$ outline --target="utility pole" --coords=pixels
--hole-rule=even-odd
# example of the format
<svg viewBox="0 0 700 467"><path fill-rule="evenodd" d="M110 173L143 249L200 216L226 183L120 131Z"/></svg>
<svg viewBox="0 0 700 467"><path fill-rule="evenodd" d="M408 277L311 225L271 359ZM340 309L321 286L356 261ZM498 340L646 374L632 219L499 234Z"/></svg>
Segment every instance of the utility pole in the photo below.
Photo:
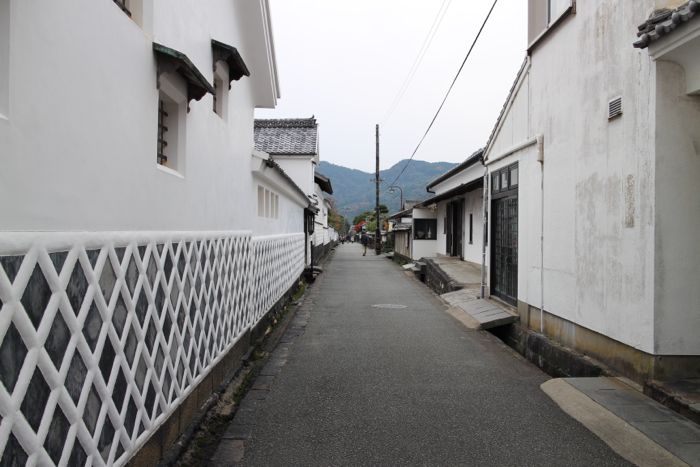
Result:
<svg viewBox="0 0 700 467"><path fill-rule="evenodd" d="M376 124L376 173L375 177L376 197L376 220L375 243L375 254L377 255L381 254L381 230L380 207L379 197L380 189L380 176L379 153L379 124Z"/></svg>

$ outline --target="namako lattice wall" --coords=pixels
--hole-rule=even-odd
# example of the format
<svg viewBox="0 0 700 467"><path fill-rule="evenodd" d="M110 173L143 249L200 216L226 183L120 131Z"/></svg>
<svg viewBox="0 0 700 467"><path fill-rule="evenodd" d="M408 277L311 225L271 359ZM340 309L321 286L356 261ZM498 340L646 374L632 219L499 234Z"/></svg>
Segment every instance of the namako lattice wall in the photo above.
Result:
<svg viewBox="0 0 700 467"><path fill-rule="evenodd" d="M251 326L255 325L300 276L304 266L304 234L293 234L254 238L247 232L123 232L115 233L4 233L0 238L0 444L0 465L124 465Z"/></svg>

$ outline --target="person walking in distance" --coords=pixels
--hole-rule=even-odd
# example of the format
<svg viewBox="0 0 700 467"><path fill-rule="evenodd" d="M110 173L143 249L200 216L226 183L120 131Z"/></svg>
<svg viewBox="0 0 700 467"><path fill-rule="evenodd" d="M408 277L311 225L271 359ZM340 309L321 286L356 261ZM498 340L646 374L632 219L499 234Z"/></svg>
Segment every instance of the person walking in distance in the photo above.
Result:
<svg viewBox="0 0 700 467"><path fill-rule="evenodd" d="M366 256L367 249L369 241L369 238L365 231L363 232L361 236L361 242L363 249L363 256Z"/></svg>

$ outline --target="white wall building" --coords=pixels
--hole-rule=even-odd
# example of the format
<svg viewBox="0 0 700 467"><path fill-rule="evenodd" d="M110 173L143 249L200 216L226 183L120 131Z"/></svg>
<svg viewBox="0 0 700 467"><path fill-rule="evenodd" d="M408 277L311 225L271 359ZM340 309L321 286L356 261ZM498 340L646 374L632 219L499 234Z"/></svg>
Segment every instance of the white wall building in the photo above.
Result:
<svg viewBox="0 0 700 467"><path fill-rule="evenodd" d="M484 168L482 162L482 149L474 153L463 162L434 180L425 188L435 195L416 206L436 210L437 222L436 251L430 256L443 255L456 257L480 265L482 261L483 229L483 188Z"/></svg>
<svg viewBox="0 0 700 467"><path fill-rule="evenodd" d="M489 194L490 293L517 305L523 323L557 341L593 357L638 380L694 375L700 373L700 291L696 285L700 272L700 246L696 233L700 227L700 157L700 101L698 83L700 40L697 2L659 1L546 2L530 0L528 55L486 148L484 158L490 175ZM637 31L641 36L637 47L649 47L649 52L632 47Z"/></svg>
<svg viewBox="0 0 700 467"><path fill-rule="evenodd" d="M167 1L139 0L78 0L68 4L49 1L0 0L0 216L3 230L0 239L0 462L36 465L124 465L147 443L167 443L154 433L174 419L177 433L188 424L200 386L217 385L233 350L298 279L304 268L304 212L309 206L307 195L268 155L254 151L254 108L274 108L279 93L268 0Z"/></svg>
<svg viewBox="0 0 700 467"><path fill-rule="evenodd" d="M333 194L329 178L315 172L319 162L318 125L315 118L275 119L255 119L255 145L257 150L267 153L307 196L311 203L311 208L306 210L306 265L311 266L313 260L326 250L331 241L337 241L337 233L329 232L328 219L329 205L323 193Z"/></svg>

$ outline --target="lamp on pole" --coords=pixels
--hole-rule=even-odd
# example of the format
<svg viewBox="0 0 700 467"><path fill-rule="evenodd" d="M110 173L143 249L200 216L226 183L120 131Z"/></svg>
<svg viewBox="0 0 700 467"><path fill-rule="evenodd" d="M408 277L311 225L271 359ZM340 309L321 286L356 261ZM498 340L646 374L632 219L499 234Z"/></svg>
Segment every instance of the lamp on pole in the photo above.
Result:
<svg viewBox="0 0 700 467"><path fill-rule="evenodd" d="M393 185L389 187L389 191L393 193L396 190L394 189L398 189L400 192L400 207L399 211L401 211L404 209L403 194L401 186Z"/></svg>

